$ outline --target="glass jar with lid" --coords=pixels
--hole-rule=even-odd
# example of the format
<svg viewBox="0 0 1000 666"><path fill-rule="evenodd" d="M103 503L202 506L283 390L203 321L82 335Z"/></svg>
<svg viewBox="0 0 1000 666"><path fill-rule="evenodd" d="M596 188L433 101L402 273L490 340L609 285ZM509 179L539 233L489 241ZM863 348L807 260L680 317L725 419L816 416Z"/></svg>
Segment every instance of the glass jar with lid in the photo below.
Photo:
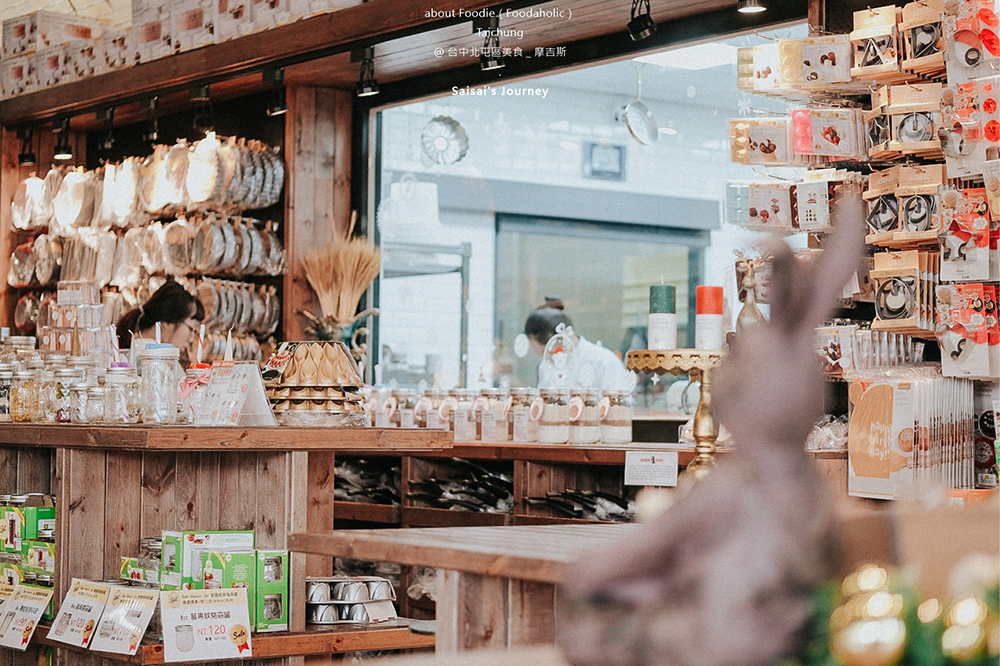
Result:
<svg viewBox="0 0 1000 666"><path fill-rule="evenodd" d="M573 389L571 393L569 404L569 419L570 423L569 436L569 443L576 445L592 445L600 441L601 435L599 412L600 392L596 390L586 389Z"/></svg>
<svg viewBox="0 0 1000 666"><path fill-rule="evenodd" d="M6 370L0 370L0 422L8 422L11 420L10 413L10 394L12 386L13 372Z"/></svg>
<svg viewBox="0 0 1000 666"><path fill-rule="evenodd" d="M69 354L57 352L58 353L50 353L45 356L44 360L46 367L46 369L54 371L62 367L67 366L69 357Z"/></svg>
<svg viewBox="0 0 1000 666"><path fill-rule="evenodd" d="M88 422L88 407L87 407L89 396L88 392L91 386L85 383L74 383L70 385L70 417L69 421L74 424L84 424Z"/></svg>
<svg viewBox="0 0 1000 666"><path fill-rule="evenodd" d="M67 367L84 371L84 380L88 383L96 385L98 382L99 367L98 358L95 356L70 356L68 359Z"/></svg>
<svg viewBox="0 0 1000 666"><path fill-rule="evenodd" d="M50 423L56 420L54 405L56 404L56 381L54 372L45 368L35 371L36 383L35 389L37 421Z"/></svg>
<svg viewBox="0 0 1000 666"><path fill-rule="evenodd" d="M442 420L447 419L449 426L454 435L454 441L459 442L475 441L475 423L473 419L473 403L478 393L473 389L451 389L447 398L443 401L439 410Z"/></svg>
<svg viewBox="0 0 1000 666"><path fill-rule="evenodd" d="M53 412L56 421L62 423L69 423L71 420L71 389L72 385L81 383L74 370L67 368L63 368L55 372L55 389L53 395L53 400L49 407Z"/></svg>
<svg viewBox="0 0 1000 666"><path fill-rule="evenodd" d="M142 575L133 580L139 586L158 590L160 586L160 574L162 558L162 539L158 537L149 537L140 539L140 550L138 556L138 566ZM159 604L157 604L147 629L156 639L162 638L162 624Z"/></svg>
<svg viewBox="0 0 1000 666"><path fill-rule="evenodd" d="M137 381L135 370L127 366L114 366L109 368L105 376L105 408L104 422L118 424L137 423L139 419L139 405Z"/></svg>
<svg viewBox="0 0 1000 666"><path fill-rule="evenodd" d="M511 441L518 442L532 442L537 441L537 431L538 421L530 418L530 413L533 400L538 397L538 390L533 388L519 387L510 389L510 405L507 412L508 436Z"/></svg>
<svg viewBox="0 0 1000 666"><path fill-rule="evenodd" d="M179 389L179 396L181 403L181 412L179 418L180 422L193 424L199 413L205 396L211 372L211 365L206 363L192 363L185 372L185 378Z"/></svg>
<svg viewBox="0 0 1000 666"><path fill-rule="evenodd" d="M538 432L537 436L540 443L559 444L567 443L569 436L569 389L556 389L548 388L539 390L539 397L533 401L530 417L538 421Z"/></svg>
<svg viewBox="0 0 1000 666"><path fill-rule="evenodd" d="M10 419L14 422L30 422L34 408L34 373L24 370L13 373L10 398Z"/></svg>
<svg viewBox="0 0 1000 666"><path fill-rule="evenodd" d="M439 389L427 389L415 405L415 417L418 427L433 429L441 429L447 427L447 423L442 423L441 417L439 411L441 405L447 396L446 391Z"/></svg>
<svg viewBox="0 0 1000 666"><path fill-rule="evenodd" d="M604 396L601 400L599 408L601 441L607 444L624 444L632 441L632 424L634 409L634 399L629 391L613 390L604 391Z"/></svg>
<svg viewBox="0 0 1000 666"><path fill-rule="evenodd" d="M87 394L86 417L86 422L91 424L102 423L104 419L105 388L98 386L91 386L88 390Z"/></svg>
<svg viewBox="0 0 1000 666"><path fill-rule="evenodd" d="M159 344L148 344L140 351L139 374L140 412L144 423L153 423L170 424L177 422L178 410L179 372L179 349L172 345L163 343Z"/></svg>
<svg viewBox="0 0 1000 666"><path fill-rule="evenodd" d="M416 390L403 388L398 388L393 391L396 407L393 419L395 427L406 428L412 428L416 427L415 420L415 408L417 400Z"/></svg>
<svg viewBox="0 0 1000 666"><path fill-rule="evenodd" d="M506 424L507 396L504 391L498 388L484 388L480 392L478 397L474 403L474 416L476 423L477 440L488 442L505 441L507 432Z"/></svg>

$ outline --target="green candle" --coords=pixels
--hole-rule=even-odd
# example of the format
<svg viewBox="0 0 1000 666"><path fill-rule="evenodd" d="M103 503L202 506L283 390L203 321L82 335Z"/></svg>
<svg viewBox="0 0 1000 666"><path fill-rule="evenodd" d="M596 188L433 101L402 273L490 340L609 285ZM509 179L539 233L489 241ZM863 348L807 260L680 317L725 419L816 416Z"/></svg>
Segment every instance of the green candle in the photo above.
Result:
<svg viewBox="0 0 1000 666"><path fill-rule="evenodd" d="M649 304L649 313L676 313L676 288L672 285L651 285L650 289Z"/></svg>

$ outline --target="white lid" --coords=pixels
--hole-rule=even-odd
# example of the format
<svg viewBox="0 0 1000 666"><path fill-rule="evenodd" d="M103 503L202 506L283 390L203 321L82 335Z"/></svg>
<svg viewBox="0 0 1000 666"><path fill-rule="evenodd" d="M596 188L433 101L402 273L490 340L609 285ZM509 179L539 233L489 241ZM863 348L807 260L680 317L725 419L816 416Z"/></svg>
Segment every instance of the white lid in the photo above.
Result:
<svg viewBox="0 0 1000 666"><path fill-rule="evenodd" d="M148 345L140 351L140 359L179 359L180 348L170 345L158 346Z"/></svg>

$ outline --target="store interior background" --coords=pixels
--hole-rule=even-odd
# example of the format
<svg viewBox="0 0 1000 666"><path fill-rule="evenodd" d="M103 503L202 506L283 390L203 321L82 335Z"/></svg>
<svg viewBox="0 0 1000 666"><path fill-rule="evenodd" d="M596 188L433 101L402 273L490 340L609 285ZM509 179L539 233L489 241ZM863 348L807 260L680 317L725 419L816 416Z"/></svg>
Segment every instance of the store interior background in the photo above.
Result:
<svg viewBox="0 0 1000 666"><path fill-rule="evenodd" d="M562 297L579 333L610 348L624 352L636 327L646 323L648 285L663 280L678 287L679 344L685 344L692 319L688 300L696 283L734 287L734 249L749 250L761 236L726 223L726 181L758 179L764 172L730 162L728 120L782 108L782 102L736 90L736 48L772 39L806 36L805 23L762 32L513 83L496 82L485 96L448 94L383 110L380 115L381 180L377 225L381 243L394 244L470 245L467 386L481 387L509 381L511 385L533 385L538 358L513 354L514 341L530 311L552 293ZM403 386L435 381L445 389L459 384L461 276L453 274L382 278L379 285L380 372L382 380ZM439 116L454 118L468 135L468 155L450 166L430 163L423 155L420 136L429 119ZM657 142L643 146L629 134L620 112L637 97L637 64L642 70L642 99L660 127ZM624 178L618 181L584 176L587 143L620 146L625 151ZM547 89L546 97L507 94L527 90ZM795 169L773 169L774 176L794 177ZM456 257L437 256L441 266L455 266ZM392 269L394 254L388 253L384 264Z"/></svg>

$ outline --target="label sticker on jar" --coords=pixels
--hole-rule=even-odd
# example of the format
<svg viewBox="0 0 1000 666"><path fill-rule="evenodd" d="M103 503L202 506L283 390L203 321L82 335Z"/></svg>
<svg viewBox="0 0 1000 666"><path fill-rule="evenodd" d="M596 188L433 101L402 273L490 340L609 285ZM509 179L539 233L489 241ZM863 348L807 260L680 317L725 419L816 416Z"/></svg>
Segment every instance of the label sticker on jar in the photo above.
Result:
<svg viewBox="0 0 1000 666"><path fill-rule="evenodd" d="M415 423L414 410L410 408L399 408L400 428L413 428Z"/></svg>
<svg viewBox="0 0 1000 666"><path fill-rule="evenodd" d="M252 657L252 636L247 629L250 625L246 588L229 588L164 591L161 595L161 602L165 662L200 660L240 659Z"/></svg>
<svg viewBox="0 0 1000 666"><path fill-rule="evenodd" d="M677 485L678 473L678 452L640 451L626 451L625 464L624 485L631 486L655 486L672 487Z"/></svg>
<svg viewBox="0 0 1000 666"><path fill-rule="evenodd" d="M440 416L437 410L432 409L428 409L426 413L426 428L431 429L440 429L442 428Z"/></svg>
<svg viewBox="0 0 1000 666"><path fill-rule="evenodd" d="M528 407L513 407L513 430L512 439L516 442L526 442L531 441L530 432L530 413Z"/></svg>
<svg viewBox="0 0 1000 666"><path fill-rule="evenodd" d="M497 414L492 411L485 410L481 412L481 441L488 442L496 441L500 439L497 424Z"/></svg>

